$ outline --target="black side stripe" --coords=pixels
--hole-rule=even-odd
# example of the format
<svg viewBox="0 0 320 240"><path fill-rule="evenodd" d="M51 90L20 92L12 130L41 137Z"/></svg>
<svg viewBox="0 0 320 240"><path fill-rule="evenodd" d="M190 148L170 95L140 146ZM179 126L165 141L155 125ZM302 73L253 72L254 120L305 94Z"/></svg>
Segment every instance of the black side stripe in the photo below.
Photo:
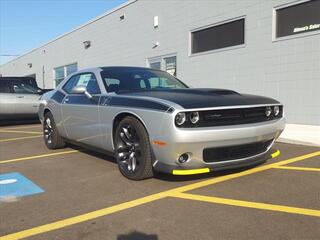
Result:
<svg viewBox="0 0 320 240"><path fill-rule="evenodd" d="M65 104L71 104L88 105L98 105L99 101L99 96L93 96L93 98L89 99L87 96L83 95L70 95L66 98L69 100L65 101Z"/></svg>
<svg viewBox="0 0 320 240"><path fill-rule="evenodd" d="M170 107L164 104L159 103L154 101L143 99L136 99L132 98L103 96L99 98L99 96L95 96L91 99L83 95L68 95L68 100L63 103L67 104L92 105L96 105L100 104L102 106L112 106L132 108L139 108L165 112L169 110ZM65 96L62 92L58 91L50 98L52 99L61 104Z"/></svg>
<svg viewBox="0 0 320 240"><path fill-rule="evenodd" d="M62 103L63 98L64 100L65 94L59 91L57 91L52 95L51 99L57 102L58 103Z"/></svg>
<svg viewBox="0 0 320 240"><path fill-rule="evenodd" d="M157 102L144 99L139 99L120 97L102 97L100 103L101 105L114 106L121 107L136 108L140 108L152 110L157 111L161 111L166 112L169 108L169 106Z"/></svg>

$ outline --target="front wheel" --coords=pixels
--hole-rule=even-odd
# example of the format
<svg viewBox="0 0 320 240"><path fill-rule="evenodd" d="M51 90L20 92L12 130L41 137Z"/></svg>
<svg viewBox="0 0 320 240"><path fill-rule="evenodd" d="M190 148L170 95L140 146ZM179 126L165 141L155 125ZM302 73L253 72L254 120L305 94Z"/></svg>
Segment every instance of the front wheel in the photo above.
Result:
<svg viewBox="0 0 320 240"><path fill-rule="evenodd" d="M152 168L153 157L152 150L150 144L148 135L146 130L139 120L133 117L129 116L124 118L117 127L114 138L115 151L116 157L120 172L126 177L133 180L140 180L153 177L153 166Z"/></svg>
<svg viewBox="0 0 320 240"><path fill-rule="evenodd" d="M55 124L53 116L51 113L52 112L47 112L44 117L43 124L43 129L44 139L46 146L50 149L55 149L62 148L65 146L65 142L61 136L60 136Z"/></svg>

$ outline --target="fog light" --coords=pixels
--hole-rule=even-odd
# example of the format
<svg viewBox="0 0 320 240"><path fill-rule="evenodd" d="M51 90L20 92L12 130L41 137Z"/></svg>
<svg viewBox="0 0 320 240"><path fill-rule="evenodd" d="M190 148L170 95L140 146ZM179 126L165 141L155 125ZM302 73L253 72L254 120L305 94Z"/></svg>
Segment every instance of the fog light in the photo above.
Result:
<svg viewBox="0 0 320 240"><path fill-rule="evenodd" d="M189 159L189 154L185 153L181 155L180 155L178 159L178 162L181 163L186 163Z"/></svg>
<svg viewBox="0 0 320 240"><path fill-rule="evenodd" d="M280 112L280 110L279 106L274 106L274 110L273 108L274 114L276 116L278 116Z"/></svg>
<svg viewBox="0 0 320 240"><path fill-rule="evenodd" d="M272 112L272 110L270 106L269 106L267 107L266 108L265 114L267 117L271 117L270 116Z"/></svg>
<svg viewBox="0 0 320 240"><path fill-rule="evenodd" d="M190 119L191 123L195 124L196 123L199 121L199 113L197 112L191 112L190 115Z"/></svg>
<svg viewBox="0 0 320 240"><path fill-rule="evenodd" d="M186 114L182 112L183 113L178 113L175 118L176 124L180 126L181 125L186 121Z"/></svg>

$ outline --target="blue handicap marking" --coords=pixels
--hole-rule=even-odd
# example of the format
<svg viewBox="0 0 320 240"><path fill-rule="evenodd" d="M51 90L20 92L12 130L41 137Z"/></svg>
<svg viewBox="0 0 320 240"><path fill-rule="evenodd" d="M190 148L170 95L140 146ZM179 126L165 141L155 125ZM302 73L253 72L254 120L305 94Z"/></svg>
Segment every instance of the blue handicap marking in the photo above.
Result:
<svg viewBox="0 0 320 240"><path fill-rule="evenodd" d="M0 199L4 198L13 197L20 197L41 193L45 191L30 180L21 174L17 172L13 172L13 173L0 174Z"/></svg>

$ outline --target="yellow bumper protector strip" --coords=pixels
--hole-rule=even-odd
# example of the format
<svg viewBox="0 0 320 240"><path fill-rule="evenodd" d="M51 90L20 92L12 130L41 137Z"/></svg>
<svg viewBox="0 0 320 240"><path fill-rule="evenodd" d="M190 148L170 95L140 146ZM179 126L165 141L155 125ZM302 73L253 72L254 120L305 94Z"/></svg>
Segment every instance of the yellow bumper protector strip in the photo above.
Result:
<svg viewBox="0 0 320 240"><path fill-rule="evenodd" d="M270 157L274 158L278 157L280 154L280 150L278 150L270 155L272 156Z"/></svg>
<svg viewBox="0 0 320 240"><path fill-rule="evenodd" d="M210 172L210 169L208 168L201 168L199 169L182 170L173 170L172 173L174 175L191 175L195 174L208 173Z"/></svg>

